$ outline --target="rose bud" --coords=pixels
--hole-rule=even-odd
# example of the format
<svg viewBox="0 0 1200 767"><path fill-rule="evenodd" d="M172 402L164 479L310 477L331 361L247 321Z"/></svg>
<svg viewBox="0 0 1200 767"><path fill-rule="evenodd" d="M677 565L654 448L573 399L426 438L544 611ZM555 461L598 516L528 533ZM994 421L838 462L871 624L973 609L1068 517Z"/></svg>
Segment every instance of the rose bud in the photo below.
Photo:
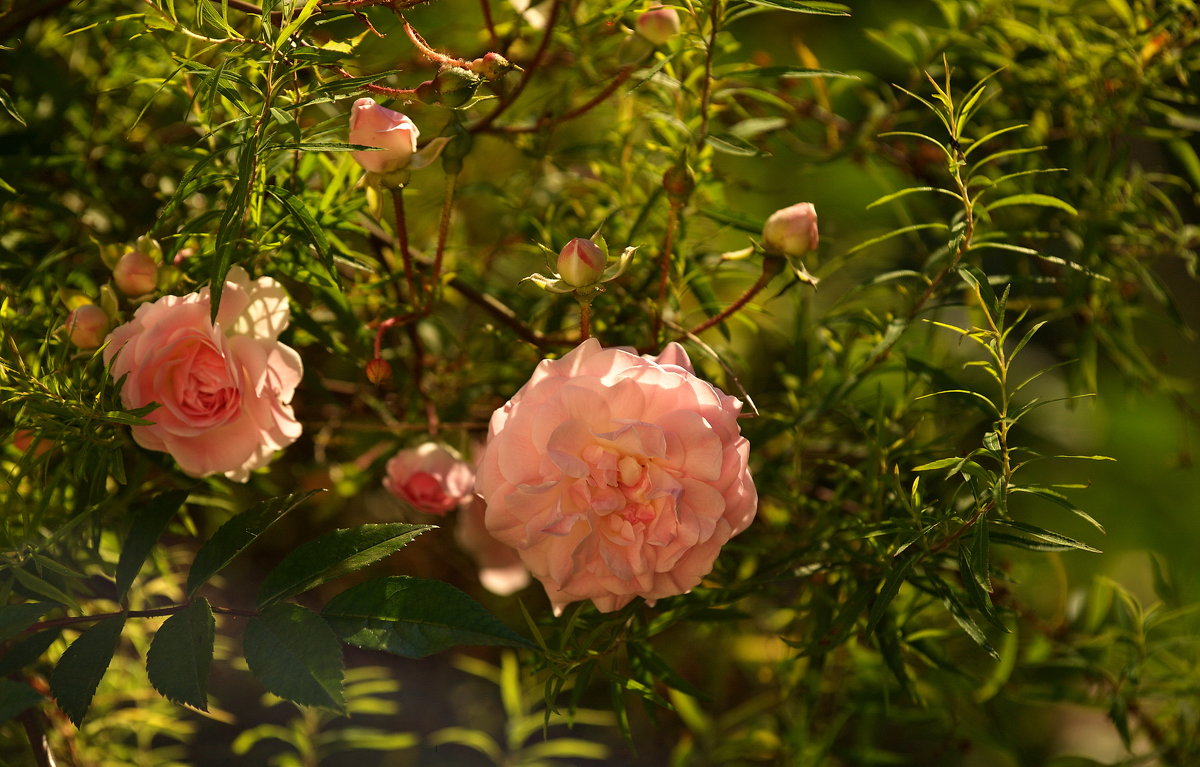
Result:
<svg viewBox="0 0 1200 767"><path fill-rule="evenodd" d="M367 171L382 174L389 173L406 168L416 150L419 131L411 119L405 115L383 107L370 98L361 98L354 103L350 117L349 143L378 148L383 151L352 151L355 160Z"/></svg>
<svg viewBox="0 0 1200 767"><path fill-rule="evenodd" d="M99 347L103 342L109 330L110 324L108 315L99 307L93 304L85 304L70 312L66 320L65 326L69 334L70 342L82 349L93 349Z"/></svg>
<svg viewBox="0 0 1200 767"><path fill-rule="evenodd" d="M368 379L371 383L378 385L384 383L392 378L393 372L391 366L386 361L381 358L374 358L367 363L365 372Z"/></svg>
<svg viewBox="0 0 1200 767"><path fill-rule="evenodd" d="M134 250L126 253L119 259L113 270L113 279L118 289L128 297L138 297L152 292L157 288L158 264L148 255L140 251Z"/></svg>
<svg viewBox="0 0 1200 767"><path fill-rule="evenodd" d="M474 473L470 466L449 450L433 442L427 442L416 448L402 450L388 461L383 485L390 492L422 512L443 516L454 508L471 500L474 478Z"/></svg>
<svg viewBox="0 0 1200 767"><path fill-rule="evenodd" d="M636 21L637 33L656 46L664 45L674 37L679 31L681 26L679 16L675 9L658 5L639 15Z"/></svg>
<svg viewBox="0 0 1200 767"><path fill-rule="evenodd" d="M801 256L818 246L817 214L812 203L799 203L775 212L766 221L763 231L763 245L768 252L789 256Z"/></svg>
<svg viewBox="0 0 1200 767"><path fill-rule="evenodd" d="M476 59L469 63L468 68L488 81L495 81L508 72L514 70L515 66L499 53L489 52L485 56Z"/></svg>
<svg viewBox="0 0 1200 767"><path fill-rule="evenodd" d="M593 242L584 238L574 238L560 252L557 263L557 270L563 281L575 287L590 285L598 281L605 267L606 257L602 250Z"/></svg>

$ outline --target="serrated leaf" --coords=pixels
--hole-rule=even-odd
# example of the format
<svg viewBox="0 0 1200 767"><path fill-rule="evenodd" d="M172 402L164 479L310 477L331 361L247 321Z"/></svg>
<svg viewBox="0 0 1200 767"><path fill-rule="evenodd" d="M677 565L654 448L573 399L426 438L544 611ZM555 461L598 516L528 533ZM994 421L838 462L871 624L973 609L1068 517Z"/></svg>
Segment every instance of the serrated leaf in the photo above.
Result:
<svg viewBox="0 0 1200 767"><path fill-rule="evenodd" d="M15 673L37 661L61 635L62 629L57 627L38 632L12 644L8 648L0 659L0 677Z"/></svg>
<svg viewBox="0 0 1200 767"><path fill-rule="evenodd" d="M34 623L47 612L61 605L51 602L32 602L20 604L6 605L0 607L0 643L18 635Z"/></svg>
<svg viewBox="0 0 1200 767"><path fill-rule="evenodd" d="M207 710L207 682L213 656L215 633L215 620L207 599L199 598L164 622L155 634L147 655L146 666L149 679L154 688L169 700L190 705L202 710Z"/></svg>
<svg viewBox="0 0 1200 767"><path fill-rule="evenodd" d="M264 607L308 590L320 584L365 567L397 551L416 537L435 526L398 523L364 525L354 528L336 530L298 547L274 568L265 578L258 597L258 605Z"/></svg>
<svg viewBox="0 0 1200 767"><path fill-rule="evenodd" d="M1073 206L1058 198L1049 195L1036 193L1023 193L999 199L987 205L986 208L989 212L999 208L1017 205L1028 205L1057 208L1078 216L1078 212Z"/></svg>
<svg viewBox="0 0 1200 767"><path fill-rule="evenodd" d="M274 498L261 502L253 508L235 515L221 526L197 553L188 574L187 585L189 597L194 595L199 588L217 573L276 521L321 490L311 491Z"/></svg>
<svg viewBox="0 0 1200 767"><path fill-rule="evenodd" d="M494 645L532 648L533 644L514 632L464 592L441 581L405 576L393 576L368 581L350 588L333 598L321 613L338 638L362 648L383 650L406 657L419 658L459 645Z"/></svg>
<svg viewBox="0 0 1200 767"><path fill-rule="evenodd" d="M126 618L123 613L102 620L82 633L64 652L50 676L50 689L60 708L77 727L81 725L97 688L115 653Z"/></svg>
<svg viewBox="0 0 1200 767"><path fill-rule="evenodd" d="M123 545L116 571L117 601L123 601L132 583L158 539L189 495L188 490L173 490L155 496L147 503L134 511L130 530Z"/></svg>
<svg viewBox="0 0 1200 767"><path fill-rule="evenodd" d="M27 684L7 679L0 679L0 723L6 722L32 707L40 704L43 700L43 696Z"/></svg>
<svg viewBox="0 0 1200 767"><path fill-rule="evenodd" d="M344 712L343 683L343 663L341 647L332 630L317 614L293 604L278 604L267 608L248 622L243 641L245 657L251 671L267 690L274 694L302 705L324 708L340 714Z"/></svg>

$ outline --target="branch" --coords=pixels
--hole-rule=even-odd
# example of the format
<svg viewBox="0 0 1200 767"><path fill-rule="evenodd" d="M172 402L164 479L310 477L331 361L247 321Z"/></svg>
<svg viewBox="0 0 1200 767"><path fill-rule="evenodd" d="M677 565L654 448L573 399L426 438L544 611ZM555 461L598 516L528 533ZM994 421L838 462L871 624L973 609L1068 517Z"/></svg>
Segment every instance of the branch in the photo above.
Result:
<svg viewBox="0 0 1200 767"><path fill-rule="evenodd" d="M486 130L494 121L516 101L532 79L533 75L543 62L546 53L553 35L553 31L563 4L563 0L553 0L547 19L542 39L532 60L524 70L522 78L514 88L507 96L502 98L501 103L469 131L473 133Z"/></svg>

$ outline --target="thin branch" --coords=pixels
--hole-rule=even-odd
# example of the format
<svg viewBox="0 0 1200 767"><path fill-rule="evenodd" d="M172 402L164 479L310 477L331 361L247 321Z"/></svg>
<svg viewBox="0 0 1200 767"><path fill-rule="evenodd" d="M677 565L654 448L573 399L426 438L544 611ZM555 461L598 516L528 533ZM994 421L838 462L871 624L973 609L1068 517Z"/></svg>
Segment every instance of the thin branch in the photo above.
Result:
<svg viewBox="0 0 1200 767"><path fill-rule="evenodd" d="M525 324L514 311L493 296L481 293L460 278L455 276L446 283L466 298L489 312L492 316L511 329L519 338L541 349L549 346L570 343L562 339L551 338L544 335Z"/></svg>
<svg viewBox="0 0 1200 767"><path fill-rule="evenodd" d="M489 127L485 129L481 128L478 132L511 133L526 133L535 132L573 120L585 114L608 99L632 74L636 68L632 66L628 66L619 71L615 77L600 92L583 104L557 116L544 116L532 125Z"/></svg>
<svg viewBox="0 0 1200 767"><path fill-rule="evenodd" d="M492 50L497 50L500 44L490 6L489 0L480 0L485 26L488 32L490 41L490 46Z"/></svg>
<svg viewBox="0 0 1200 767"><path fill-rule="evenodd" d="M127 618L144 618L161 617L174 614L190 606L189 602L181 604L145 610L130 610L79 616L72 616L37 622L25 629L22 633L26 634L38 632L44 629L96 622L112 617L123 616ZM242 617L254 617L258 615L258 611L249 611L212 605L211 608L214 613Z"/></svg>
<svg viewBox="0 0 1200 767"><path fill-rule="evenodd" d="M553 31L563 4L563 0L553 0L547 18L543 36L534 57L524 70L522 78L514 88L501 101L497 108L486 116L469 131L473 133L487 130L494 121L516 101L527 86L544 59L553 35Z"/></svg>
<svg viewBox="0 0 1200 767"><path fill-rule="evenodd" d="M431 300L441 294L441 277L444 254L448 233L458 174L452 173L447 175L442 209L440 218L437 243L430 286L430 294Z"/></svg>
<svg viewBox="0 0 1200 767"><path fill-rule="evenodd" d="M689 335L698 335L724 321L739 311L763 289L779 271L768 268L769 260L764 260L764 268L758 279L742 296L720 313L688 331Z"/></svg>

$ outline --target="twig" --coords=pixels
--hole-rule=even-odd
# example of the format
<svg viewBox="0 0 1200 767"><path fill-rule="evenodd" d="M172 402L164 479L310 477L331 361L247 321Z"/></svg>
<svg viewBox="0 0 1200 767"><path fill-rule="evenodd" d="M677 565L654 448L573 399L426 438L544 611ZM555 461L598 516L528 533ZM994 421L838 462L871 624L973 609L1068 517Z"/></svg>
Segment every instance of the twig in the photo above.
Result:
<svg viewBox="0 0 1200 767"><path fill-rule="evenodd" d="M480 0L485 26L488 32L490 40L490 47L494 50L499 49L499 40L491 10L489 0Z"/></svg>
<svg viewBox="0 0 1200 767"><path fill-rule="evenodd" d="M486 310L495 318L510 328L518 337L540 349L553 345L569 343L563 340L547 337L527 325L507 306L492 296L481 293L457 276L450 279L447 284L456 290L466 298Z"/></svg>
<svg viewBox="0 0 1200 767"><path fill-rule="evenodd" d="M778 272L768 268L769 260L764 260L764 268L758 279L742 296L720 313L688 331L692 335L698 335L703 332L722 322L740 310L762 290Z"/></svg>
<svg viewBox="0 0 1200 767"><path fill-rule="evenodd" d="M413 263L408 240L406 218L403 200L403 187L394 187L392 191L397 247L402 257L408 298L411 305L415 308L420 305L419 297L414 287Z"/></svg>
<svg viewBox="0 0 1200 767"><path fill-rule="evenodd" d="M129 610L80 616L72 616L37 622L25 629L22 633L26 634L33 633L45 629L100 621L111 617L124 616L128 618L145 618L160 617L174 614L190 606L189 602L187 603L146 610ZM250 611L212 605L211 609L214 613L239 617L254 617L258 615L258 611Z"/></svg>
<svg viewBox="0 0 1200 767"><path fill-rule="evenodd" d="M510 133L523 133L536 132L552 126L561 124L577 118L585 114L608 99L635 71L635 67L629 66L620 70L604 89L583 104L557 116L544 116L532 125L489 127L485 129L479 129L479 132Z"/></svg>
<svg viewBox="0 0 1200 767"><path fill-rule="evenodd" d="M670 206L660 259L660 272L657 302L657 311L655 315L652 334L653 340L657 343L662 325L669 274L674 235L676 229L681 206L672 200Z"/></svg>
<svg viewBox="0 0 1200 767"><path fill-rule="evenodd" d="M461 59L454 58L441 53L430 47L422 37L401 14L397 11L407 36L420 53L431 61L440 65L464 66L466 62Z"/></svg>
<svg viewBox="0 0 1200 767"><path fill-rule="evenodd" d="M709 119L714 51L718 34L723 8L722 0L713 0L710 13L711 32L706 49L705 74L702 88L700 109L701 113L701 124L697 136L697 145L702 145L707 135Z"/></svg>
<svg viewBox="0 0 1200 767"><path fill-rule="evenodd" d="M563 4L563 0L553 0L547 19L542 39L532 60L524 70L523 76L516 86L501 101L497 108L486 116L469 131L473 133L485 130L505 111L515 102L528 85L536 71L543 61L553 35L553 31Z"/></svg>
<svg viewBox="0 0 1200 767"><path fill-rule="evenodd" d="M436 436L439 430L439 419L436 408L424 382L425 355L423 345L420 339L416 323L410 323L405 326L408 336L413 348L413 368L412 373L413 383L423 403L428 431L432 436Z"/></svg>
<svg viewBox="0 0 1200 767"><path fill-rule="evenodd" d="M441 291L441 274L444 255L458 174L453 173L447 174L443 204L440 217L437 243L430 286L430 294L431 300L440 295Z"/></svg>

